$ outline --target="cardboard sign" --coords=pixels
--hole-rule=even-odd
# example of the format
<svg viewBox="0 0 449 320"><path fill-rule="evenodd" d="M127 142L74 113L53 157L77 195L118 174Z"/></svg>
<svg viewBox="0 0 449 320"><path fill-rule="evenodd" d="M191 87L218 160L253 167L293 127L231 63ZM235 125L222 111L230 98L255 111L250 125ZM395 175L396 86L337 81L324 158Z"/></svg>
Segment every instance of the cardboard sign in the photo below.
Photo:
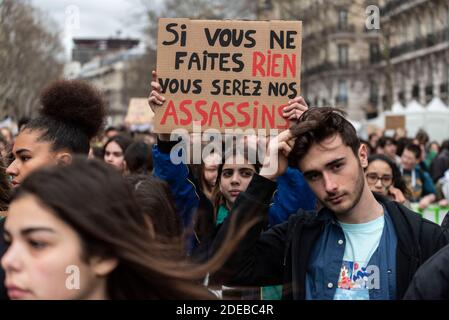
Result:
<svg viewBox="0 0 449 320"><path fill-rule="evenodd" d="M125 119L125 123L130 125L151 124L153 123L154 115L149 105L148 106L147 98L131 98L129 104L128 110Z"/></svg>
<svg viewBox="0 0 449 320"><path fill-rule="evenodd" d="M155 131L161 133L169 133L176 128L185 128L191 132L194 124L203 130L214 127L224 133L226 129L287 129L290 123L282 117L282 109L290 100L300 94L301 41L302 21L276 21L198 20L163 18L159 20L157 62L158 79L166 101L163 108L155 114Z"/></svg>
<svg viewBox="0 0 449 320"><path fill-rule="evenodd" d="M385 118L385 129L388 130L393 129L391 130L401 129L405 129L405 116L403 115L394 115L396 116L391 115L387 115Z"/></svg>

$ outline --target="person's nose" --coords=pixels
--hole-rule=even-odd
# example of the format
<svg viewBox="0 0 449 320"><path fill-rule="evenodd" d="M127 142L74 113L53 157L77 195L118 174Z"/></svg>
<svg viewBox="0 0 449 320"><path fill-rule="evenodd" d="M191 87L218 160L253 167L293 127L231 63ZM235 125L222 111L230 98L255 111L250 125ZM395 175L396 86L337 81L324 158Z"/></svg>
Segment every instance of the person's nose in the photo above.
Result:
<svg viewBox="0 0 449 320"><path fill-rule="evenodd" d="M113 156L110 154L109 154L105 156L105 159L107 163L112 163L113 161Z"/></svg>
<svg viewBox="0 0 449 320"><path fill-rule="evenodd" d="M231 185L235 186L240 185L240 176L238 172L234 172L231 178Z"/></svg>
<svg viewBox="0 0 449 320"><path fill-rule="evenodd" d="M20 251L18 247L13 245L11 245L7 250L3 256L2 260L1 258L1 263L2 267L6 272L7 273L20 271L22 267L22 259L21 261L22 254L18 251Z"/></svg>
<svg viewBox="0 0 449 320"><path fill-rule="evenodd" d="M331 174L326 173L323 173L324 186L327 193L335 193L336 190L337 192L338 186Z"/></svg>
<svg viewBox="0 0 449 320"><path fill-rule="evenodd" d="M374 185L376 189L380 190L384 188L382 182L380 178L379 177Z"/></svg>
<svg viewBox="0 0 449 320"><path fill-rule="evenodd" d="M20 173L19 172L17 164L17 160L15 160L7 167L6 172L7 175L16 176Z"/></svg>

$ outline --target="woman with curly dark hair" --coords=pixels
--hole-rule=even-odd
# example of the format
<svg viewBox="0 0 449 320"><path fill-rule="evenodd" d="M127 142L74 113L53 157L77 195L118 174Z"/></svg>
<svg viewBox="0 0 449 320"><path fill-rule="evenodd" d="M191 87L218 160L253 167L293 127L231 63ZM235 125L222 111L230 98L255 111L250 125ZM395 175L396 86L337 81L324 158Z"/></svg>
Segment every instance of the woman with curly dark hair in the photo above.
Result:
<svg viewBox="0 0 449 320"><path fill-rule="evenodd" d="M5 172L12 177L13 188L19 186L25 177L34 170L43 166L47 166L70 163L74 154L83 154L87 157L90 146L90 140L98 133L102 126L105 114L105 103L100 93L86 82L61 80L54 83L45 89L41 95L42 108L39 112L39 116L26 124L21 130L13 146L12 153L14 159Z"/></svg>

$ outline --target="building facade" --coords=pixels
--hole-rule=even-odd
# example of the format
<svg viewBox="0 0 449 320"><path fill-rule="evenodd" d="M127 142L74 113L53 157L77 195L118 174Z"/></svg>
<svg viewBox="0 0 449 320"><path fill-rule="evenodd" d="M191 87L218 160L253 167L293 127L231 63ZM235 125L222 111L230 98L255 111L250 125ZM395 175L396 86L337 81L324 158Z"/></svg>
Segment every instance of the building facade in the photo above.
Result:
<svg viewBox="0 0 449 320"><path fill-rule="evenodd" d="M439 96L448 104L449 62L449 2L445 0L302 0L298 1L281 0L266 2L273 13L264 15L270 19L303 20L302 73L302 94L313 106L336 106L346 110L351 118L355 120L375 117L381 112L390 108L393 102L400 101L404 106L414 98L424 105L434 96ZM366 9L372 5L376 6L380 15L379 29L366 27L366 22L374 13Z"/></svg>
<svg viewBox="0 0 449 320"><path fill-rule="evenodd" d="M393 87L394 100L404 105L414 99L424 106L435 96L440 97L447 105L449 101L449 2L445 0L387 0L382 10L381 20L382 26L390 35L390 60L394 70ZM383 94L384 85L382 77L377 77L377 81L380 85L379 97ZM384 61L379 67L384 67ZM385 106L379 105L380 109Z"/></svg>
<svg viewBox="0 0 449 320"><path fill-rule="evenodd" d="M73 40L74 46L72 52L72 61L76 61L82 64L84 64L90 61L96 57L103 56L112 53L130 49L134 47L138 46L140 41L136 39L131 39L109 38L105 39L99 38L94 39L88 38L77 38Z"/></svg>
<svg viewBox="0 0 449 320"><path fill-rule="evenodd" d="M302 72L302 93L312 106L336 106L346 110L352 119L357 120L365 118L367 113L374 113L373 100L370 94L373 78L375 74L375 63L379 60L380 50L380 36L378 30L367 30L365 26L367 1L337 0L333 1L315 0L306 0L302 1L292 2L293 6L287 10L283 7L281 19L298 19L303 21Z"/></svg>
<svg viewBox="0 0 449 320"><path fill-rule="evenodd" d="M142 56L145 52L144 48L138 46L140 40L118 39L97 39L94 41L83 39L74 39L75 46L73 50L73 61L67 65L65 69L67 78L83 79L90 82L102 91L108 104L107 123L110 125L118 125L122 124L127 112L130 97L132 97L133 88L130 88L135 82L133 78L135 75L131 67L132 62ZM88 46L80 49L80 44L83 46Z"/></svg>

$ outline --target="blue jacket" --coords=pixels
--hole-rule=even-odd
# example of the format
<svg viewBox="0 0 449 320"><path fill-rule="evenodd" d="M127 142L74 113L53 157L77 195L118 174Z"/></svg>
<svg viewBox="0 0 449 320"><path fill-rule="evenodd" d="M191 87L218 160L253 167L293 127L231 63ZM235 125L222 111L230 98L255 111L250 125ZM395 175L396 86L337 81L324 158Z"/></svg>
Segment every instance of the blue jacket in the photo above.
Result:
<svg viewBox="0 0 449 320"><path fill-rule="evenodd" d="M201 192L190 176L188 167L184 164L173 164L170 158L170 152L172 148L177 142L169 141L158 141L158 144L153 146L153 151L154 175L168 183L174 196L177 207L180 213L185 227L190 226L194 214L199 205L201 197ZM296 213L298 209L311 210L315 209L316 199L314 194L307 184L302 174L299 170L289 167L284 175L280 176L277 181L278 188L273 197L271 206L269 212L269 225L273 226L287 220L290 215Z"/></svg>
<svg viewBox="0 0 449 320"><path fill-rule="evenodd" d="M184 163L174 164L170 159L170 151L173 145L173 142L163 141L158 141L158 144L153 146L153 160L154 168L153 175L167 182L173 194L177 209L181 216L185 228L186 227L190 227L195 209L199 206L200 196L197 191L197 188L189 175L189 169Z"/></svg>
<svg viewBox="0 0 449 320"><path fill-rule="evenodd" d="M277 189L274 194L269 212L269 225L273 226L286 221L291 214L295 214L300 208L304 210L314 210L316 205L316 197L306 182L302 172L296 169L289 167L285 173L277 179Z"/></svg>

